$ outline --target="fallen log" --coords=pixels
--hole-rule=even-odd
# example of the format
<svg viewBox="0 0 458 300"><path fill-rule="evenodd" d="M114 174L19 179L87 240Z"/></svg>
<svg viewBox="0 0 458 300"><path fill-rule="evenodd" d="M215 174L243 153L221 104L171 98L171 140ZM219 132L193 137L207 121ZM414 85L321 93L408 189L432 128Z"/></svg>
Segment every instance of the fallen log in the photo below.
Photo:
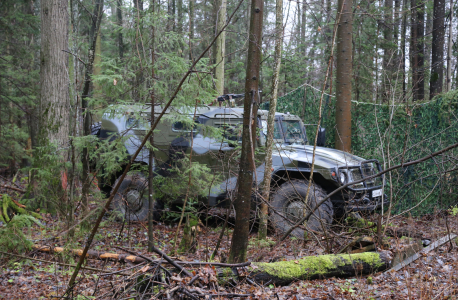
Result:
<svg viewBox="0 0 458 300"><path fill-rule="evenodd" d="M102 260L106 259L118 261L123 262L130 262L136 264L146 262L146 260L140 257L132 255L121 254L113 253L109 253L101 251L89 250L86 256L88 258L100 259ZM56 253L61 253L67 251L75 255L81 256L84 250L80 249L67 249L60 247L53 247L34 244L33 249L43 252Z"/></svg>
<svg viewBox="0 0 458 300"><path fill-rule="evenodd" d="M423 255L420 254L425 254L441 246L451 240L457 237L458 237L456 234L449 234L431 244L427 247L423 248L420 252L416 253L413 255L395 265L389 270L387 272L394 270L394 271L398 271L409 264L417 259Z"/></svg>
<svg viewBox="0 0 458 300"><path fill-rule="evenodd" d="M246 268L247 272L238 273L239 277L245 277L253 281L263 284L268 282L275 285L287 285L296 280L309 280L321 278L336 277L350 277L365 274L369 274L385 270L390 267L391 258L386 250L381 252L370 252L354 254L323 255L315 256L309 256L293 261L283 261L268 263L255 262ZM234 277L228 269L218 273L218 277Z"/></svg>

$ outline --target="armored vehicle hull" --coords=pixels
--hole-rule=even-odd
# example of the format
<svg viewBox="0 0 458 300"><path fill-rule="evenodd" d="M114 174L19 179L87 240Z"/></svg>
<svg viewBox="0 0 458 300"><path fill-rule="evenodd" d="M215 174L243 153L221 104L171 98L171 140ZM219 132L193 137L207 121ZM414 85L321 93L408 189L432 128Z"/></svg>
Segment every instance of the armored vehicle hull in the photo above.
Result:
<svg viewBox="0 0 458 300"><path fill-rule="evenodd" d="M285 231L311 208L317 205L326 195L342 185L374 175L381 171L380 164L375 160L367 160L345 152L318 146L313 157L313 146L308 145L304 125L299 117L288 114L277 113L275 118L274 149L272 156L271 201L271 222L280 231ZM166 170L175 166L178 162L192 154L192 161L205 165L214 177L213 184L207 197L201 197L200 202L210 206L230 204L236 190L241 138L241 125L243 121L243 108L201 107L193 111L175 113L168 111L164 120L159 123L154 135L154 174L162 176L174 176ZM373 179L351 185L321 205L307 224L309 229L321 231L332 222L334 216L353 211L372 211L388 203L383 192L384 179L382 175ZM150 108L127 107L127 113L110 115L106 114L102 120L99 130L93 131L102 139L113 139L120 136L125 136L124 146L128 155L132 155L138 148L148 128L148 122L151 118ZM128 178L128 183L122 184L115 201L115 209L134 220L145 220L147 207L147 181L144 175L138 172ZM253 190L253 203L259 203L259 187L263 179L265 167L264 160L265 154L267 111L259 110L257 122L259 128L256 141L256 171L253 175L255 186ZM149 164L149 150L143 149L137 159L138 164ZM312 163L314 163L314 171L308 203L304 203L310 177ZM302 229L296 229L292 234L302 239L304 233ZM219 129L219 134L208 134L208 128ZM105 191L108 192L113 182L105 182ZM162 109L158 105L154 112L159 114Z"/></svg>

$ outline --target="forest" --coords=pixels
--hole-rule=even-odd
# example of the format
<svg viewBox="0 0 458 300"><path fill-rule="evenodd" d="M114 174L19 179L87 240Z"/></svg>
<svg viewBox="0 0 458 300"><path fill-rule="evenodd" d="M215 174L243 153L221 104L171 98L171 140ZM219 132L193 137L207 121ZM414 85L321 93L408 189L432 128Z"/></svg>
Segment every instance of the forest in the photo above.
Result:
<svg viewBox="0 0 458 300"><path fill-rule="evenodd" d="M457 7L453 0L232 0L1 0L0 13L0 299L427 299L458 299L458 136Z"/></svg>

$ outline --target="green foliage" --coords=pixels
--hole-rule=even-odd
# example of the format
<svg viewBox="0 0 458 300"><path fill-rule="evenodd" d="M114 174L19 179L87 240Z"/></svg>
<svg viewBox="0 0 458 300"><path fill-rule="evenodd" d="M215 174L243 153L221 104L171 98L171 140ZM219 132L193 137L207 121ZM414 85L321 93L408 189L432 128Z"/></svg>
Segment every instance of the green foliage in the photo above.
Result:
<svg viewBox="0 0 458 300"><path fill-rule="evenodd" d="M30 215L24 214L20 214L14 216L8 223L0 228L0 248L9 251L23 252L31 249L31 247L33 244L26 236L23 232L23 229L32 227L35 224L41 226L43 226L38 219Z"/></svg>

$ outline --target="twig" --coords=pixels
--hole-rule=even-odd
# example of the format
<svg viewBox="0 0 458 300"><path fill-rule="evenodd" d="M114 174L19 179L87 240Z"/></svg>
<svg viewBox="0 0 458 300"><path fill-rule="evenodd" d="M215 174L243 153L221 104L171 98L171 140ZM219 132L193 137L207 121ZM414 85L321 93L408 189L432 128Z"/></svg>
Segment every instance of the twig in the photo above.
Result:
<svg viewBox="0 0 458 300"><path fill-rule="evenodd" d="M67 50L62 50L62 51L70 54L77 58L78 60L86 66L88 64L85 62L75 54Z"/></svg>
<svg viewBox="0 0 458 300"><path fill-rule="evenodd" d="M0 251L0 254L3 254L17 257L25 259L33 260L46 263L53 264L57 264L63 266L72 267L76 267L76 265L63 263L59 262L56 262L45 260L20 255L6 252ZM81 268L92 271L102 272L103 270L98 269L90 267L81 267ZM127 270L129 269L127 269L117 272L121 275L126 276L130 276L130 274L122 273L120 272ZM103 274L99 275L101 276L105 275ZM138 265L134 266L137 267ZM111 274L106 274L109 275Z"/></svg>
<svg viewBox="0 0 458 300"><path fill-rule="evenodd" d="M9 186L4 185L0 185L1 188L4 188L9 189L23 193L27 192L25 191L24 190Z"/></svg>
<svg viewBox="0 0 458 300"><path fill-rule="evenodd" d="M154 246L152 246L152 250L158 254L166 260L166 261L189 277L192 277L192 274L190 273L182 267L180 266L168 256L160 250Z"/></svg>
<svg viewBox="0 0 458 300"><path fill-rule="evenodd" d="M99 276L107 276L112 275L119 274L124 271L130 270L136 268L145 264L147 262L143 262L143 263L138 264L128 268L121 270L108 273L99 274Z"/></svg>

